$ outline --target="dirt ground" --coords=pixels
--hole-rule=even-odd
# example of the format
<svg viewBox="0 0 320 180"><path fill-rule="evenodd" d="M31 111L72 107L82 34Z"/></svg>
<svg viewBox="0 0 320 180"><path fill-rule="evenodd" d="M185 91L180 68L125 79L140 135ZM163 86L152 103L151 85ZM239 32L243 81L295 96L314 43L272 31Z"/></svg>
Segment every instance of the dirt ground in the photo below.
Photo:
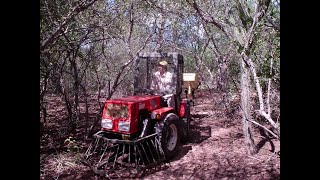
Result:
<svg viewBox="0 0 320 180"><path fill-rule="evenodd" d="M232 117L232 119L225 117L224 113L212 104L219 102L219 94L215 93L211 94L203 92L198 92L195 105L192 109L191 133L189 142L182 144L176 156L168 163L163 164L155 170L139 178L147 180L160 179L242 179L247 179L251 180L260 179L280 179L280 141L273 139L269 139L262 136L258 130L254 131L255 143L259 150L257 154L250 156L246 153L245 147L243 141L243 137L241 121L240 110L236 109ZM59 111L62 114L63 108L54 104L56 114L50 116L52 122L58 121L57 118L60 117L61 123L51 123L41 139L40 156L40 179L97 179L92 171L78 161L78 153L73 151L67 152L68 148L64 146L63 142L67 137L66 135L73 136L75 140L75 144L79 147L79 151L82 152L86 149L88 142L83 141L84 134L81 130L66 133L61 129L64 115L57 116ZM92 120L94 119L94 112L88 117ZM91 104L92 112L95 104ZM55 102L59 102L56 98Z"/></svg>

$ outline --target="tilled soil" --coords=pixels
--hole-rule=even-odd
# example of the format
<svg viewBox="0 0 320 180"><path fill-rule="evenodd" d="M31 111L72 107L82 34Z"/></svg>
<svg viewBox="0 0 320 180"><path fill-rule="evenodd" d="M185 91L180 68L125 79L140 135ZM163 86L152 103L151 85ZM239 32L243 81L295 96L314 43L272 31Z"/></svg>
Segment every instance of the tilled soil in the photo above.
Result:
<svg viewBox="0 0 320 180"><path fill-rule="evenodd" d="M274 179L280 179L280 142L274 139L268 139L260 135L258 131L254 131L255 143L258 147L258 153L252 156L247 155L243 140L243 136L239 108L234 113L232 119L226 118L218 108L213 108L213 102L219 102L218 97L214 101L211 99L217 97L218 94L209 95L207 94L200 94L196 100L195 105L192 110L191 132L189 142L182 144L176 156L169 162L162 165L158 168L146 174L139 179L196 179ZM48 155L41 160L41 179L98 179L90 169L79 162L77 153L65 152L66 148L61 148L61 150L57 149L55 153ZM86 143L78 141L79 149L86 147ZM42 150L48 145L47 141L43 140L47 143L42 143ZM51 139L51 144L59 144L58 142L53 143ZM46 153L43 152L42 157Z"/></svg>

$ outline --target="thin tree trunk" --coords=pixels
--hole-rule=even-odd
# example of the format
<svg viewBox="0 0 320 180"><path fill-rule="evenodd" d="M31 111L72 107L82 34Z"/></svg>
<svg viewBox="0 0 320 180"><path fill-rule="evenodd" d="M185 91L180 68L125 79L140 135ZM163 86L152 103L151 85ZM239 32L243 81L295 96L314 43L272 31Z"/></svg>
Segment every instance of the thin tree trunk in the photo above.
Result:
<svg viewBox="0 0 320 180"><path fill-rule="evenodd" d="M84 95L85 107L85 134L88 134L88 130L87 126L88 127L89 116L88 107L89 109L88 104L88 100L87 96L88 96L86 88L81 83L80 86L82 89ZM86 136L85 137L86 139Z"/></svg>
<svg viewBox="0 0 320 180"><path fill-rule="evenodd" d="M71 66L73 72L74 84L74 105L73 107L75 115L75 121L76 123L79 119L79 113L80 115L79 108L79 83L80 85L78 74L77 66L75 56L74 56L73 60L70 60Z"/></svg>
<svg viewBox="0 0 320 180"><path fill-rule="evenodd" d="M61 74L60 81L60 86L61 90L60 90L63 96L67 110L68 114L68 118L71 123L73 120L72 105L71 105L67 91L65 90L64 83L64 79Z"/></svg>
<svg viewBox="0 0 320 180"><path fill-rule="evenodd" d="M258 111L260 114L262 116L268 121L277 132L277 133L279 136L277 138L281 137L280 136L279 129L278 125L275 123L271 117L271 114L269 114L265 111L264 102L263 98L262 91L259 79L256 72L254 64L250 58L244 53L242 53L242 57L246 59L246 63L247 62L250 69L255 83L258 96L259 100L260 109Z"/></svg>
<svg viewBox="0 0 320 180"><path fill-rule="evenodd" d="M257 149L255 145L252 133L251 126L251 125L248 120L251 120L250 107L250 80L249 71L244 61L241 61L241 107L243 115L242 117L243 129L245 146L247 151L250 155L256 154L257 153Z"/></svg>
<svg viewBox="0 0 320 180"><path fill-rule="evenodd" d="M43 114L43 118L42 125L40 126L44 127L46 123L47 111L47 110L44 104L44 97L47 92L47 87L49 72L48 72L44 78L44 84L42 90L40 94L40 110L41 110Z"/></svg>

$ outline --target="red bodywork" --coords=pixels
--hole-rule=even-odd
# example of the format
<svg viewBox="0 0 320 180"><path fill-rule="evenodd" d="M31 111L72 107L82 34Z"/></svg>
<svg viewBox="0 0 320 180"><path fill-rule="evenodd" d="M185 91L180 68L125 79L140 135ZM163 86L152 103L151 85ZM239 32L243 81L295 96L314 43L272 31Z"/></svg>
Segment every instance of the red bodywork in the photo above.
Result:
<svg viewBox="0 0 320 180"><path fill-rule="evenodd" d="M162 117L163 119L165 115L169 112L174 112L174 109L171 107L161 107L163 108L153 110L152 113L157 114L160 116L160 120Z"/></svg>
<svg viewBox="0 0 320 180"><path fill-rule="evenodd" d="M186 114L186 109L187 105L186 101L182 101L180 104L179 112L179 116L182 117L184 117Z"/></svg>
<svg viewBox="0 0 320 180"><path fill-rule="evenodd" d="M138 122L139 110L141 110L145 109L149 112L150 112L161 107L161 96L155 95L138 95L136 96L130 96L116 99L108 100L105 102L104 111L103 109L102 119L112 119L112 123L113 123L112 129L108 129L102 128L102 130L110 131L115 132L119 132L125 134L130 134L134 133L138 131ZM127 106L128 111L126 117L112 117L107 114L108 105L110 104L114 105ZM130 128L129 132L120 131L118 128L119 121L129 121L130 123Z"/></svg>

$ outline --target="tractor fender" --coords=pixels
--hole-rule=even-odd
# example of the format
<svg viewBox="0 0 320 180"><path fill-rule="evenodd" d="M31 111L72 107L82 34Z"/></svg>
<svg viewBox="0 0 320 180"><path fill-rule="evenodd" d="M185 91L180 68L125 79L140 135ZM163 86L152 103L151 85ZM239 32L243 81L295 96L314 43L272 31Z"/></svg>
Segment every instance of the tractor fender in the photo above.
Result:
<svg viewBox="0 0 320 180"><path fill-rule="evenodd" d="M173 114L172 112L174 112L174 109L171 107L164 107L151 111L151 119L161 120L166 118L168 114L172 113Z"/></svg>
<svg viewBox="0 0 320 180"><path fill-rule="evenodd" d="M168 113L165 117L163 122L166 122L169 118L168 117L172 116L176 116L174 117L178 120L179 119L178 116L174 113Z"/></svg>

